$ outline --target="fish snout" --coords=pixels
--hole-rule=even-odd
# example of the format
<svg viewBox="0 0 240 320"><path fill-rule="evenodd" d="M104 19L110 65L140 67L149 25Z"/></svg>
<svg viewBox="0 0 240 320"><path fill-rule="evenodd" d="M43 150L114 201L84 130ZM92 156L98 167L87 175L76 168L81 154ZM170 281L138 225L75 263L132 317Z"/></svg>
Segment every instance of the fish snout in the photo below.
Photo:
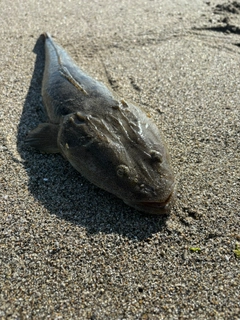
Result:
<svg viewBox="0 0 240 320"><path fill-rule="evenodd" d="M154 193L156 195L152 198L135 201L126 201L124 202L131 206L140 211L151 214L169 214L171 209L172 208L175 201L176 191L176 186L175 182L171 182L173 183L166 189L168 190L164 190L164 194L160 194L159 191ZM159 196L156 196L158 192Z"/></svg>

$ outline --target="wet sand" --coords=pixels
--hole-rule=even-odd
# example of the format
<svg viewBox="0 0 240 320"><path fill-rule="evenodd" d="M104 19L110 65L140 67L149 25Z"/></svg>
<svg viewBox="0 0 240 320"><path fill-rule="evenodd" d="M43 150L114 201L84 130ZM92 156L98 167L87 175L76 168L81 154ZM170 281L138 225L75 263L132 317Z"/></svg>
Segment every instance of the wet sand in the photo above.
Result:
<svg viewBox="0 0 240 320"><path fill-rule="evenodd" d="M15 1L14 5L2 0L0 14L0 63L1 67L0 152L1 161L0 212L1 223L0 238L0 319L204 319L240 319L240 285L238 252L236 248L240 240L240 107L239 103L240 89L240 2L222 5L223 1L118 1L73 1L49 2ZM42 154L24 146L25 135L46 117L42 109L41 84L44 62L43 45L39 36L44 31L51 33L55 40L67 50L81 68L116 91L120 96L142 106L162 130L167 141L178 183L176 203L169 216L156 217L144 215L129 207L120 200L89 183L59 155Z"/></svg>

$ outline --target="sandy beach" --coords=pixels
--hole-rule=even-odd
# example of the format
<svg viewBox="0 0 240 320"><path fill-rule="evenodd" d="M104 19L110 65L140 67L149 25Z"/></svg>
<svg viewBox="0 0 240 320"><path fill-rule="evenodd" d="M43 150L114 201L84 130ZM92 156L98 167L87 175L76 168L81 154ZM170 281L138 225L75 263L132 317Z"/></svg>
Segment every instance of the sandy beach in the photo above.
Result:
<svg viewBox="0 0 240 320"><path fill-rule="evenodd" d="M169 319L240 319L240 69L240 1L173 0L103 1L45 1L18 0L13 3L3 0L0 6L0 86L0 220L0 319L137 319L146 320ZM167 142L177 182L176 202L168 216L152 216L143 214L124 204L123 201L93 185L85 179L59 154L42 154L26 146L24 140L28 132L45 119L41 94L41 86L44 64L44 48L40 35L45 31L49 32L55 41L63 47L83 70L117 92L119 96L141 106L160 128Z"/></svg>

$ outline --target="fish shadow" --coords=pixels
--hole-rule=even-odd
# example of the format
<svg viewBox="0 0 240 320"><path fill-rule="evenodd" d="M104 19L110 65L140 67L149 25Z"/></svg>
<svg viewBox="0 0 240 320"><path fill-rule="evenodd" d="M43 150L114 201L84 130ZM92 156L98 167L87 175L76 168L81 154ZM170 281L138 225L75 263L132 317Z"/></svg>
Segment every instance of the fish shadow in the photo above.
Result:
<svg viewBox="0 0 240 320"><path fill-rule="evenodd" d="M102 190L92 184L83 177L59 154L42 154L26 146L24 140L28 132L34 128L41 122L46 121L41 95L41 90L45 59L44 46L44 40L41 35L36 43L33 51L36 55L34 70L18 127L17 140L17 148L29 177L28 188L31 193L37 202L42 204L50 213L73 224L86 228L88 234L104 233L106 234L113 233L121 235L137 241L141 241L150 237L163 229L168 216L153 216L143 214L124 204L123 201L113 195Z"/></svg>
<svg viewBox="0 0 240 320"><path fill-rule="evenodd" d="M229 24L225 24L227 25L221 25L209 27L197 28L195 27L191 29L196 30L203 30L219 32L225 33L229 33L240 34L240 28L237 26Z"/></svg>

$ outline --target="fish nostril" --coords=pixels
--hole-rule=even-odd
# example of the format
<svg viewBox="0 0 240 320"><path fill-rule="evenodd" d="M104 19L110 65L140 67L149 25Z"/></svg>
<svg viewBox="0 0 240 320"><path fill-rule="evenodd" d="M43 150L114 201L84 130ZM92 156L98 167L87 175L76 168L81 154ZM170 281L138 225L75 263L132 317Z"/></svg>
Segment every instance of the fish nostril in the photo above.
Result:
<svg viewBox="0 0 240 320"><path fill-rule="evenodd" d="M147 185L144 183L140 183L135 186L135 191L140 194L145 196L148 195L155 196L156 194L156 193L155 189L151 186Z"/></svg>

